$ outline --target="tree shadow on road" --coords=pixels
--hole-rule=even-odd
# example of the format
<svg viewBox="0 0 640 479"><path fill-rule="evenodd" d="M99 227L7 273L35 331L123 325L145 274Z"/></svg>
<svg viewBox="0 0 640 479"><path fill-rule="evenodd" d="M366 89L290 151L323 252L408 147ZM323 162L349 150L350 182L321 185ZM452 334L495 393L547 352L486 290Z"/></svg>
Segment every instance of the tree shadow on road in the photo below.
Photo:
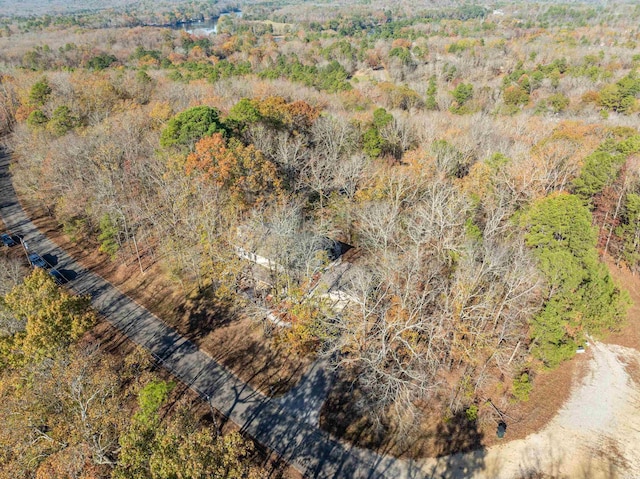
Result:
<svg viewBox="0 0 640 479"><path fill-rule="evenodd" d="M68 281L72 281L76 279L77 275L77 274L74 270L66 269L60 269L58 270L64 278Z"/></svg>
<svg viewBox="0 0 640 479"><path fill-rule="evenodd" d="M430 477L444 479L453 479L471 477L485 469L485 462L486 450L482 444L484 433L480 430L476 421L471 421L463 410L438 426L434 439L434 444L438 459L437 466L433 468Z"/></svg>
<svg viewBox="0 0 640 479"><path fill-rule="evenodd" d="M336 437L342 438L357 446L373 450L386 457L414 458L429 457L436 457L436 466L426 470L430 473L425 476L425 471L417 472L417 477L450 478L465 478L485 469L485 458L486 452L483 446L484 433L480 430L476 421L470 421L464 411L445 421L435 413L421 422L428 425L424 428L416 424L414 429L399 431L388 417L377 423L367 416L367 410L356 406L360 393L357 386L346 380L342 379L331 392L322 409L321 427Z"/></svg>
<svg viewBox="0 0 640 479"><path fill-rule="evenodd" d="M320 424L322 428L336 437L343 438L357 446L379 451L384 448L385 436L388 432L388 425L384 422L375 424L362 409L356 406L362 394L356 383L340 377L335 383L322 407L320 419Z"/></svg>

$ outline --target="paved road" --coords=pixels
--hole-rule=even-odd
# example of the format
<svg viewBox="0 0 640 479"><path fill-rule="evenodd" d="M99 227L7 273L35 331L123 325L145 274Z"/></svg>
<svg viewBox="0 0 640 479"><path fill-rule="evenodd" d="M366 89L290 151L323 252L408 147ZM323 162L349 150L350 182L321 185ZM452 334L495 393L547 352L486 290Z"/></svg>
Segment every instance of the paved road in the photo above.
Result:
<svg viewBox="0 0 640 479"><path fill-rule="evenodd" d="M310 478L399 478L454 477L428 474L411 461L400 461L365 450L351 447L334 440L317 426L317 414L331 379L322 364L316 364L290 393L279 399L271 399L258 392L225 369L191 342L187 340L102 278L85 269L64 251L39 232L19 204L11 180L9 169L9 156L0 150L0 214L10 232L22 235L31 249L54 262L57 270L76 274L70 285L77 293L90 295L94 307L114 326L135 342L149 350L173 374L192 388L259 442L277 452L287 461ZM461 468L465 465L451 464L447 467Z"/></svg>

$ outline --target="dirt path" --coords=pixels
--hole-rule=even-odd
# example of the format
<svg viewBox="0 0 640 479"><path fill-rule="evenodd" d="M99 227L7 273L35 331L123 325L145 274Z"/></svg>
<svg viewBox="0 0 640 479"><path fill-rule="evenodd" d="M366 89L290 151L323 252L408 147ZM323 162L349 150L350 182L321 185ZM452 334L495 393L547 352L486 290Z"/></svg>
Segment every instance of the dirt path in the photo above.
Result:
<svg viewBox="0 0 640 479"><path fill-rule="evenodd" d="M538 470L557 476L594 478L629 477L640 477L640 394L637 384L631 380L626 364L640 360L638 351L615 345L596 343L593 348L589 371L560 412L544 430L525 439L508 444L505 450L497 449L489 454L492 461L494 456L501 471L513 473L504 477L514 477L519 471Z"/></svg>
<svg viewBox="0 0 640 479"><path fill-rule="evenodd" d="M427 461L421 466L435 477L458 478L473 477L478 478L513 479L538 477L599 479L628 478L640 478L640 385L630 376L630 369L640 364L640 352L617 345L595 343L590 349L591 356L587 373L576 385L569 399L550 423L541 431L530 436L482 451ZM543 473L547 476L536 475Z"/></svg>

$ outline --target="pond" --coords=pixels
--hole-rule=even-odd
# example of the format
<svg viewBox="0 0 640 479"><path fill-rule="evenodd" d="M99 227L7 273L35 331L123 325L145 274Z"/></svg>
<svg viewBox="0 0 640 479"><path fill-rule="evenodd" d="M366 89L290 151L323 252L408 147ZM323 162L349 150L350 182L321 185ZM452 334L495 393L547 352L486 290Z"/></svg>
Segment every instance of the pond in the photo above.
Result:
<svg viewBox="0 0 640 479"><path fill-rule="evenodd" d="M185 22L175 25L171 25L170 28L177 30L183 30L190 34L209 35L217 33L217 26L219 18L226 16L233 15L238 18L242 17L242 11L233 11L235 12L223 13L218 17L202 20Z"/></svg>

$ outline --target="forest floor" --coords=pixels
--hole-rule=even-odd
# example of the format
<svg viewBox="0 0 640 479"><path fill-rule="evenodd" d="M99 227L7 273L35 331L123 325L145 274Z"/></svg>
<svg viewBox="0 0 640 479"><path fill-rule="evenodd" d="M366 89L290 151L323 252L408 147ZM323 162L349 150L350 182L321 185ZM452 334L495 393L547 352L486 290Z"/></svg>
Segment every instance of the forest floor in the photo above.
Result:
<svg viewBox="0 0 640 479"><path fill-rule="evenodd" d="M627 317L627 322L621 330L608 336L604 342L635 349L640 351L640 274L633 274L628 268L616 266L614 262L608 257L605 261L612 276L617 283L619 285L628 291L633 303L629 310ZM638 376L637 380L640 380Z"/></svg>

